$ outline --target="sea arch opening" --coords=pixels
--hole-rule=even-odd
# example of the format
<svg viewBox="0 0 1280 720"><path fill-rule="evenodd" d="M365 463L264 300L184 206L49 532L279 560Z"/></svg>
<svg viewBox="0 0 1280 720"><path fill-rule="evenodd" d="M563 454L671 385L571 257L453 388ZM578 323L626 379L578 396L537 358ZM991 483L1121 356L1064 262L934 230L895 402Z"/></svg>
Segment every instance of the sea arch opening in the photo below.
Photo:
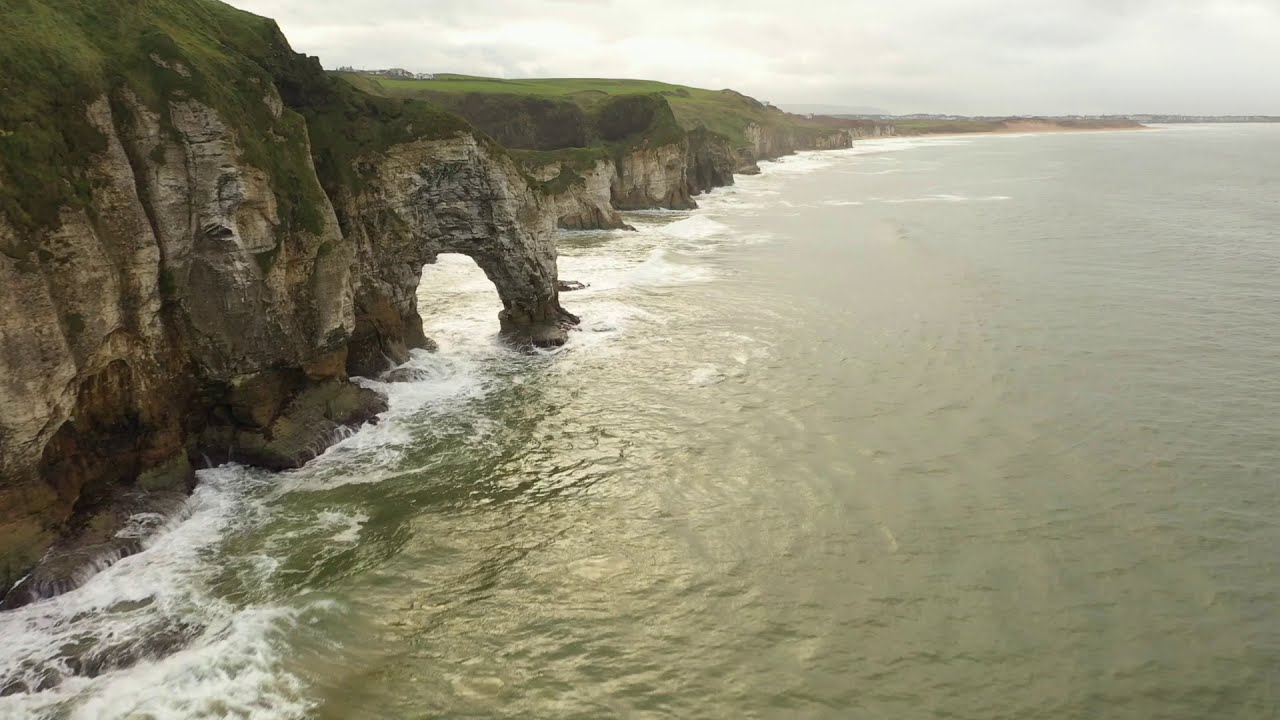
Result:
<svg viewBox="0 0 1280 720"><path fill-rule="evenodd" d="M417 311L422 320L423 333L430 344L439 343L449 346L491 338L501 329L495 322L505 308L498 285L473 256L459 252L443 252L422 268L415 296Z"/></svg>

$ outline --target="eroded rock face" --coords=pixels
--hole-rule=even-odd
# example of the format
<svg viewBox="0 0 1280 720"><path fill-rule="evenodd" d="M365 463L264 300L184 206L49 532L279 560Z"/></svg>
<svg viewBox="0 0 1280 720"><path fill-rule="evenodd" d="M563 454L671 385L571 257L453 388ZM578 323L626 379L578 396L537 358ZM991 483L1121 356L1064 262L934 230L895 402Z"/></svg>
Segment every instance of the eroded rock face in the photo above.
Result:
<svg viewBox="0 0 1280 720"><path fill-rule="evenodd" d="M718 187L730 186L734 184L734 173L738 163L738 159L733 147L726 138L703 128L699 128L689 132L689 144L686 174L690 195L698 195Z"/></svg>
<svg viewBox="0 0 1280 720"><path fill-rule="evenodd" d="M546 194L558 227L569 230L630 229L612 203L612 187L617 169L611 160L601 159L588 169L576 169L560 164L552 164L534 170L533 174L538 179L545 182L560 180L561 191Z"/></svg>
<svg viewBox="0 0 1280 720"><path fill-rule="evenodd" d="M848 130L853 140L870 138L897 137L896 126L889 124L876 124L864 127L856 127Z"/></svg>
<svg viewBox="0 0 1280 720"><path fill-rule="evenodd" d="M157 116L124 90L112 105L104 96L87 107L88 119L107 141L89 169L93 182L90 210L65 210L58 227L20 238L8 224L0 223L4 246L32 248L28 256L0 256L0 346L0 477L0 586L5 590L59 537L77 514L82 526L116 488L174 467L170 485L187 483L192 471L185 458L200 447L195 438L221 425L266 447L280 442L269 426L287 414L294 397L285 394L266 412L246 423L227 410L234 388L276 367L300 367L339 349L353 324L349 248L346 253L329 207L320 233L280 232L270 177L243 162L236 134L209 108L189 99L170 106L171 127L162 132ZM376 413L382 400L367 393L352 416L330 418L323 430ZM217 447L228 458L241 458L238 444ZM342 366L326 380L345 382ZM319 249L327 244L338 249L327 256ZM66 587L51 579L47 587Z"/></svg>
<svg viewBox="0 0 1280 720"><path fill-rule="evenodd" d="M273 187L282 180L246 161L240 134L255 129L229 127L217 111L191 99L174 100L167 108L168 124L125 90L93 102L86 112L107 143L89 168L93 191L87 209L65 210L57 228L21 234L0 215L0 265L0 596L44 558L9 607L73 587L83 578L73 567L81 559L91 566L129 553L138 543L112 540L130 521L114 498L125 488L134 507L166 503L193 480L189 458L239 461L277 469L296 467L323 451L343 428L369 421L386 407L381 397L348 381L351 373L373 374L407 358L408 348L426 346L414 297L422 266L444 251L471 255L494 282L503 306L499 327L517 343L561 344L574 317L559 306L552 213L506 156L471 137L403 144L366 159L369 181L358 191L330 200L319 187L305 138L292 138L312 174L292 179L317 200L310 229L281 217ZM286 112L273 88L262 99L275 115Z"/></svg>
<svg viewBox="0 0 1280 720"><path fill-rule="evenodd" d="M812 150L829 150L851 148L856 133L846 128L833 128L823 131L803 131L793 127L763 126L751 123L745 130L748 146L739 150L737 172L741 174L756 174L760 173L758 161L776 159L799 151Z"/></svg>
<svg viewBox="0 0 1280 720"><path fill-rule="evenodd" d="M697 208L696 204L690 195L688 177L687 142L681 142L654 147L647 145L626 151L617 161L617 172L612 185L612 204L620 210L634 210L658 208L680 210Z"/></svg>
<svg viewBox="0 0 1280 720"><path fill-rule="evenodd" d="M363 191L341 199L348 235L357 249L358 279L356 286L357 323L347 364L351 373L369 376L408 359L407 350L425 342L415 296L423 265L433 263L441 252L469 255L494 283L503 306L499 319L502 333L517 343L544 346L562 345L567 337L566 327L578 319L559 306L553 205L529 188L515 164L504 154L468 135L456 139L410 143L360 161L371 173Z"/></svg>
<svg viewBox="0 0 1280 720"><path fill-rule="evenodd" d="M572 168L567 165L551 164L527 169L533 177L542 182L547 211L559 228L574 230L631 229L624 221L619 211L650 209L692 209L697 207L691 196L692 186L688 171L693 164L688 142L682 142L653 147L647 143L618 153L616 157L597 160L591 168Z"/></svg>
<svg viewBox="0 0 1280 720"><path fill-rule="evenodd" d="M559 228L573 230L632 229L624 221L619 211L650 209L693 209L698 206L691 196L714 188L731 184L735 160L732 149L722 137L705 131L697 131L697 135L690 134L691 141L653 147L646 145L621 152L616 158L599 160L590 169L575 169L556 164L531 169L531 175L555 189L546 193L547 204Z"/></svg>

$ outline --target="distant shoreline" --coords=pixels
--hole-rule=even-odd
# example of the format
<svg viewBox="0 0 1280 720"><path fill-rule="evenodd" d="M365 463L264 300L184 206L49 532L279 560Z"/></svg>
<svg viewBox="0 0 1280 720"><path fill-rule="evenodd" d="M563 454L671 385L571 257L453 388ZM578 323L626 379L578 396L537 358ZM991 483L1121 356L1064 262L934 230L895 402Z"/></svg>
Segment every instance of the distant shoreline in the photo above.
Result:
<svg viewBox="0 0 1280 720"><path fill-rule="evenodd" d="M1153 129L1148 125L1137 123L1130 125L1100 126L1074 126L1042 121L1011 121L1006 123L1004 129L994 130L992 134L1011 133L1048 133L1081 132L1132 131Z"/></svg>
<svg viewBox="0 0 1280 720"><path fill-rule="evenodd" d="M1093 127L1067 126L1041 122L1014 122L998 128L963 130L915 131L909 129L900 132L895 127L895 133L886 137L908 138L931 137L959 137L988 135L1051 134L1151 131L1158 129L1148 125L1139 124L1107 127L1097 126Z"/></svg>
<svg viewBox="0 0 1280 720"><path fill-rule="evenodd" d="M980 118L910 118L892 119L848 118L829 116L813 116L808 120L832 127L848 129L862 136L897 136L901 137L955 135L1098 131L1144 129L1146 125L1133 120L1121 118L1107 119L1048 118L1042 117L1014 117L994 119Z"/></svg>

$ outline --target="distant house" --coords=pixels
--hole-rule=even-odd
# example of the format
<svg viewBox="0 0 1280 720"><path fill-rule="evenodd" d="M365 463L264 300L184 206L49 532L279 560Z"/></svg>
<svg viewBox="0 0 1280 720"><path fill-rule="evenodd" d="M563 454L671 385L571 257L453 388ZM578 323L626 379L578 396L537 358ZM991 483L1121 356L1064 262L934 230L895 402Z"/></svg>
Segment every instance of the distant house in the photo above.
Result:
<svg viewBox="0 0 1280 720"><path fill-rule="evenodd" d="M338 69L338 72L360 73L361 74L400 79L406 79L429 80L435 79L435 75L431 73L415 73L403 68L375 69L371 70L359 69L349 66L343 66Z"/></svg>

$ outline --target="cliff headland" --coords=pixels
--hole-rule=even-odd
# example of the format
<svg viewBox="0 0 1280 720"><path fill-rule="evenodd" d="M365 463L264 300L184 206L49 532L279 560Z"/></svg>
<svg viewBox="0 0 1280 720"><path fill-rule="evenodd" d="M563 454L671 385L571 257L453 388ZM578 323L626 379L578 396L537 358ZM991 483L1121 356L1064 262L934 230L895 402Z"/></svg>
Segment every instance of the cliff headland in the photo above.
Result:
<svg viewBox="0 0 1280 720"><path fill-rule="evenodd" d="M793 115L732 90L709 90L645 80L578 79L509 80L438 73L428 79L344 71L336 74L369 93L385 97L421 100L453 111L512 152L536 185L555 198L557 224L568 229L617 228L624 226L616 211L653 208L684 209L696 207L695 196L713 188L732 184L734 174L758 174L758 163L803 150L847 148L859 137L893 134L891 127Z"/></svg>
<svg viewBox="0 0 1280 720"><path fill-rule="evenodd" d="M578 319L560 305L554 229L623 227L619 210L695 207L695 195L757 170L756 162L798 150L847 147L858 133L788 115L737 93L628 81L544 81L530 85L478 80L376 82L364 76L326 74L317 59L293 52L276 23L211 0L7 0L0 52L0 315L0 593L8 608L70 590L102 566L140 549L157 524L138 520L175 512L193 485L195 467L230 461L283 470L309 461L349 428L375 420L386 402L350 378L377 375L405 361L413 348L429 347L415 298L423 267L445 252L469 255L493 282L500 300L496 329L518 346L559 346Z"/></svg>

